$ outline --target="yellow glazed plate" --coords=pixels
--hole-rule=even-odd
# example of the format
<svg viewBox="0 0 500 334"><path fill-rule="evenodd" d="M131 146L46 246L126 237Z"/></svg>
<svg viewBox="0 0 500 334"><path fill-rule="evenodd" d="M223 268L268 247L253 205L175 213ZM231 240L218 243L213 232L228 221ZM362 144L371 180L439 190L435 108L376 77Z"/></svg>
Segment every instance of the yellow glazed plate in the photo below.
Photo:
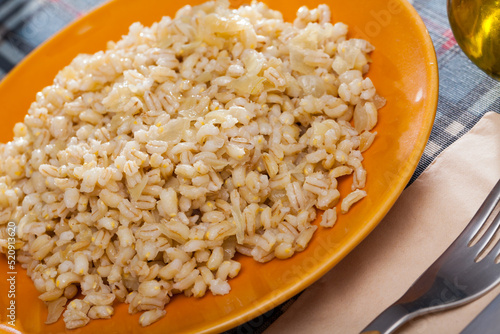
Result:
<svg viewBox="0 0 500 334"><path fill-rule="evenodd" d="M220 332L250 320L285 301L317 280L342 259L375 228L397 199L412 175L423 151L432 127L437 104L438 90L437 63L432 42L419 16L406 0L326 0L332 9L332 22L341 21L349 25L350 36L368 39L377 48L373 53L373 64L369 74L379 93L387 99L387 105L380 110L379 123L376 128L378 135L373 145L365 154L365 166L369 174L366 189L368 196L352 208L348 215L340 215L337 224L331 229L319 228L307 249L287 260L274 260L263 265L241 255L237 258L243 264L239 276L229 282L232 288L230 294L215 297L210 294L200 299L177 296L166 306L167 315L149 327L141 328L138 323L139 314L129 315L126 304L117 305L115 316L108 320L97 320L82 328L67 332L76 334L85 333L125 333L136 332L159 333L195 333ZM91 53L104 49L108 40L117 40L128 31L128 26L137 20L148 26L165 15L172 16L187 1L144 0L114 0L71 25L31 54L0 83L0 104L2 120L0 124L0 139L4 142L12 140L12 129L15 123L22 120L37 92L51 83L56 74L79 53ZM16 285L16 327L7 327L6 308L9 302L7 281L3 278L0 282L0 332L23 333L65 333L63 319L52 325L45 325L47 311L25 270L17 266ZM287 21L292 20L297 10L305 2L296 0L270 0L265 2L273 9L282 11ZM352 181L347 178L339 183L342 196L347 195ZM6 277L8 271L6 258L2 255L0 259L1 277ZM306 3L311 8L326 1L314 0ZM202 1L196 0L188 3L194 6ZM242 1L236 0L232 5L239 6Z"/></svg>

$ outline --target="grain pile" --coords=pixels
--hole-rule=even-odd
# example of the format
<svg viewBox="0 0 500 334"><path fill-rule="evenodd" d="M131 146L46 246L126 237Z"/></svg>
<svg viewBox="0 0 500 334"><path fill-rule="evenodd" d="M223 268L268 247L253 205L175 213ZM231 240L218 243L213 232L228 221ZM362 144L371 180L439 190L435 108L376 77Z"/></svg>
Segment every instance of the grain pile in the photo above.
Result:
<svg viewBox="0 0 500 334"><path fill-rule="evenodd" d="M129 303L129 313L144 312L139 319L143 327L161 318L172 295L180 293L199 298L209 291L219 296L230 291L228 279L236 276L242 266L232 258L237 251L263 263L274 258L285 259L305 249L318 226L312 225L317 209L326 210L320 225L331 228L336 220L335 206L340 202L342 213L367 194L362 189L366 180L362 154L374 141L378 110L383 104L370 79L365 77L374 47L367 41L347 38L347 25L330 23L330 9L324 4L313 10L301 7L293 24L284 22L281 14L258 2L230 10L226 2L209 2L197 7L184 6L173 19L167 17L147 28L136 22L119 42L110 42L106 51L77 57L55 77L54 84L39 92L23 123L16 124L14 141L0 145L0 245L5 252L7 241L6 225L10 221L17 223L18 255L49 309L48 324L57 321L62 314L67 328L79 328L93 319L112 317L114 302ZM353 174L352 193L341 201L336 178ZM79 290L85 298L73 299Z"/></svg>

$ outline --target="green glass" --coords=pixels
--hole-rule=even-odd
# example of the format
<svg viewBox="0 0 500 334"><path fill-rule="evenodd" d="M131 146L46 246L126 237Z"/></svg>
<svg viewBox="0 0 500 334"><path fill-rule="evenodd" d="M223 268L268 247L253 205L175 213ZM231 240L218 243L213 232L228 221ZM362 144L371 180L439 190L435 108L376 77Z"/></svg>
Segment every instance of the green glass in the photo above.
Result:
<svg viewBox="0 0 500 334"><path fill-rule="evenodd" d="M463 51L476 65L489 75L499 80L500 78L500 0L447 0L449 21L456 40Z"/></svg>

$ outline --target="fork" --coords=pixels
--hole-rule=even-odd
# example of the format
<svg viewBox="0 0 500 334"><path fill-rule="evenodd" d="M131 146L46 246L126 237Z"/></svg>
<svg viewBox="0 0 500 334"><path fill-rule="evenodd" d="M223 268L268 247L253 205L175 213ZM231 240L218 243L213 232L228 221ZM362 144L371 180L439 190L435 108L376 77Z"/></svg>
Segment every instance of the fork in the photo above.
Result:
<svg viewBox="0 0 500 334"><path fill-rule="evenodd" d="M390 334L405 323L419 316L460 306L468 303L480 297L500 283L500 264L496 263L500 253L500 241L495 244L489 252L486 250L491 248L493 240L500 224L500 211L480 238L478 233L491 215L500 199L500 179L465 229L451 245L413 284L403 296L379 315L363 330L361 334ZM478 242L473 241L479 237Z"/></svg>

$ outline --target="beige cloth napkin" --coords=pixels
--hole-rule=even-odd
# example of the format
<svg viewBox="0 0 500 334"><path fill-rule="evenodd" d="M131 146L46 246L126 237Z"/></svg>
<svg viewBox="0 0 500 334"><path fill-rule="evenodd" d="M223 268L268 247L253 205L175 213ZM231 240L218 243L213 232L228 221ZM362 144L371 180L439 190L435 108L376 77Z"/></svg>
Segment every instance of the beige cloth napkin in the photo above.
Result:
<svg viewBox="0 0 500 334"><path fill-rule="evenodd" d="M323 277L306 290L298 299L265 333L269 334L284 333L326 333L343 334L358 333L389 305L400 297L427 267L433 263L464 229L500 176L500 115L492 112L485 115L475 127L440 154L419 178L405 190L394 206L380 224L354 251ZM500 291L500 286L473 303L448 311L422 317L401 328L397 333L414 334L448 334L459 333Z"/></svg>

